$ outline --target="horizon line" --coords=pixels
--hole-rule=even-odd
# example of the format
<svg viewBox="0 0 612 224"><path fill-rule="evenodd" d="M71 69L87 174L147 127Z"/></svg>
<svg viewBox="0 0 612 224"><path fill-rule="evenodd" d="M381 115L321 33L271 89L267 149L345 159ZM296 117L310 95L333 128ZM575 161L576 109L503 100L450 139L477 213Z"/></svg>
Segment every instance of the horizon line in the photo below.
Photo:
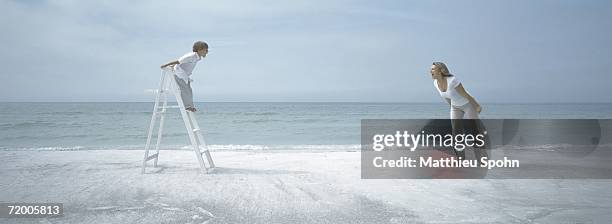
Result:
<svg viewBox="0 0 612 224"><path fill-rule="evenodd" d="M380 104L403 103L428 104L443 104L446 102L420 102L398 101L194 101L194 103L363 103ZM0 101L0 103L156 103L153 101ZM479 102L482 104L612 104L612 102L519 102L516 101L512 102ZM174 102L173 100L168 102Z"/></svg>

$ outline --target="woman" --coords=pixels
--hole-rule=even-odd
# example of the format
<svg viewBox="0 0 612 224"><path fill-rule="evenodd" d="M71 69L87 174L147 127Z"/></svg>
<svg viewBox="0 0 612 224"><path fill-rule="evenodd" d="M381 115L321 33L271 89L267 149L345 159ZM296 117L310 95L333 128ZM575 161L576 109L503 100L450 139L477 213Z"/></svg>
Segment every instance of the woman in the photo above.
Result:
<svg viewBox="0 0 612 224"><path fill-rule="evenodd" d="M450 73L446 65L441 62L433 62L431 69L431 74L434 81L434 85L440 94L449 104L451 108L450 113L450 119L478 119L478 115L482 109L478 103L470 94L466 92L462 85L455 76Z"/></svg>
<svg viewBox="0 0 612 224"><path fill-rule="evenodd" d="M464 88L455 76L450 73L446 65L441 62L433 62L431 69L431 73L434 84L439 93L450 105L450 115L453 135L469 133L474 135L482 130L484 126L479 125L478 116L482 109L478 103ZM479 159L487 156L487 152L483 149L479 147L475 147L474 153L476 158ZM455 149L456 156L461 160L466 158L464 150L459 150ZM462 120L464 119L471 119L469 120Z"/></svg>

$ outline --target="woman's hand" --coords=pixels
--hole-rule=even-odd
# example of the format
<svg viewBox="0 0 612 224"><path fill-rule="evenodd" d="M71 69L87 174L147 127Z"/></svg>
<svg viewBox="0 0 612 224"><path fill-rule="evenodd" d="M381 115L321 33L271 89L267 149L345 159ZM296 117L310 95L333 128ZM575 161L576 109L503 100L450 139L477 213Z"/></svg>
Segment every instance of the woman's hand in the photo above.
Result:
<svg viewBox="0 0 612 224"><path fill-rule="evenodd" d="M479 114L482 110L482 107L478 104L476 106L476 110Z"/></svg>

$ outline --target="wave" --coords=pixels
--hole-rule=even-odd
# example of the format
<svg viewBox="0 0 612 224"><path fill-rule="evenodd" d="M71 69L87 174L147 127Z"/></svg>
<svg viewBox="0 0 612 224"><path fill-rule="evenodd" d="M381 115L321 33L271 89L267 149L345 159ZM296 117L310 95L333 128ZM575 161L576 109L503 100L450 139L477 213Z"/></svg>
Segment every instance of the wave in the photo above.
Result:
<svg viewBox="0 0 612 224"><path fill-rule="evenodd" d="M18 128L37 127L57 127L58 125L57 123L45 121L25 121L27 122L12 123L8 123L0 124L0 127L5 128Z"/></svg>
<svg viewBox="0 0 612 224"><path fill-rule="evenodd" d="M361 151L361 144L297 144L293 145L289 144L270 145L260 144L210 144L207 149L214 151L265 151L284 150L307 151L311 150L316 151ZM51 146L29 147L10 147L0 146L0 151L73 151L96 150L144 150L144 144L138 144L134 145L104 146L85 146L81 145L71 146ZM514 150L537 151L562 152L570 149L579 150L599 148L606 149L612 149L612 144L588 145L581 146L565 144L545 144L541 145L532 145L528 146L508 145L495 147L491 150ZM161 150L191 150L191 145L182 145L162 145Z"/></svg>
<svg viewBox="0 0 612 224"><path fill-rule="evenodd" d="M38 112L34 114L43 115L77 115L89 113L90 112L78 111L51 111L47 112Z"/></svg>
<svg viewBox="0 0 612 224"><path fill-rule="evenodd" d="M514 150L537 151L558 152L567 151L575 151L592 150L596 148L612 148L612 144L599 144L589 145L567 144L536 144L532 145L512 145L496 146L491 149L498 150Z"/></svg>
<svg viewBox="0 0 612 224"><path fill-rule="evenodd" d="M0 147L0 150L5 151L76 151L87 150L87 148L83 146L64 146L66 147L60 146L47 146L45 147Z"/></svg>
<svg viewBox="0 0 612 224"><path fill-rule="evenodd" d="M248 144L214 144L208 145L208 149L212 151L259 151L272 150L270 151L279 150L304 150L306 151L311 150L318 151L316 150L327 151L351 151L360 150L361 146L358 144L347 144L325 145L270 145ZM144 144L142 145L105 146L54 146L32 147L0 147L0 151L75 151L98 150L144 150ZM191 145L162 145L161 150L192 150Z"/></svg>
<svg viewBox="0 0 612 224"><path fill-rule="evenodd" d="M236 150L358 150L362 147L357 144L350 145L352 144L340 145L342 144L334 145L254 145L246 144L242 145L238 144L230 144L226 145L210 145L207 147L211 150L218 150L220 151L227 150L231 151ZM191 149L191 146L184 146L180 149Z"/></svg>
<svg viewBox="0 0 612 224"><path fill-rule="evenodd" d="M284 122L283 120L275 119L253 119L249 120L232 120L232 123L259 123L276 122Z"/></svg>
<svg viewBox="0 0 612 224"><path fill-rule="evenodd" d="M256 116L268 116L279 115L282 113L276 112L241 112L237 111L239 112L208 112L205 114L212 115L228 115L232 116L237 115Z"/></svg>
<svg viewBox="0 0 612 224"><path fill-rule="evenodd" d="M59 135L55 136L51 135L38 136L28 135L13 136L1 137L0 140L4 141L23 140L50 140L66 138L86 138L94 136L95 135L81 134L66 134L64 135Z"/></svg>
<svg viewBox="0 0 612 224"><path fill-rule="evenodd" d="M268 115L266 116L274 115L278 115L281 113L275 112L245 112L242 114L247 115L259 115L264 116Z"/></svg>

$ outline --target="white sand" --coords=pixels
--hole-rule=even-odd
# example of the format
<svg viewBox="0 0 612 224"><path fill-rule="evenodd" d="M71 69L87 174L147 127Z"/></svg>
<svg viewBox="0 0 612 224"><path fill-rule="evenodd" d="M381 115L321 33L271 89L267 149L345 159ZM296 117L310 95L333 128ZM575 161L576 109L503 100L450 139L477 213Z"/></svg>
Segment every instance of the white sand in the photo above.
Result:
<svg viewBox="0 0 612 224"><path fill-rule="evenodd" d="M0 151L0 202L64 202L65 215L61 217L41 219L0 219L0 223L416 223L606 223L612 220L612 181L603 180L360 180L360 153L355 152L254 151L244 152L229 151L212 152L218 168L211 174L200 174L192 151L162 151L158 168L148 168L148 174L140 174L142 151L119 150L93 150L89 151Z"/></svg>

